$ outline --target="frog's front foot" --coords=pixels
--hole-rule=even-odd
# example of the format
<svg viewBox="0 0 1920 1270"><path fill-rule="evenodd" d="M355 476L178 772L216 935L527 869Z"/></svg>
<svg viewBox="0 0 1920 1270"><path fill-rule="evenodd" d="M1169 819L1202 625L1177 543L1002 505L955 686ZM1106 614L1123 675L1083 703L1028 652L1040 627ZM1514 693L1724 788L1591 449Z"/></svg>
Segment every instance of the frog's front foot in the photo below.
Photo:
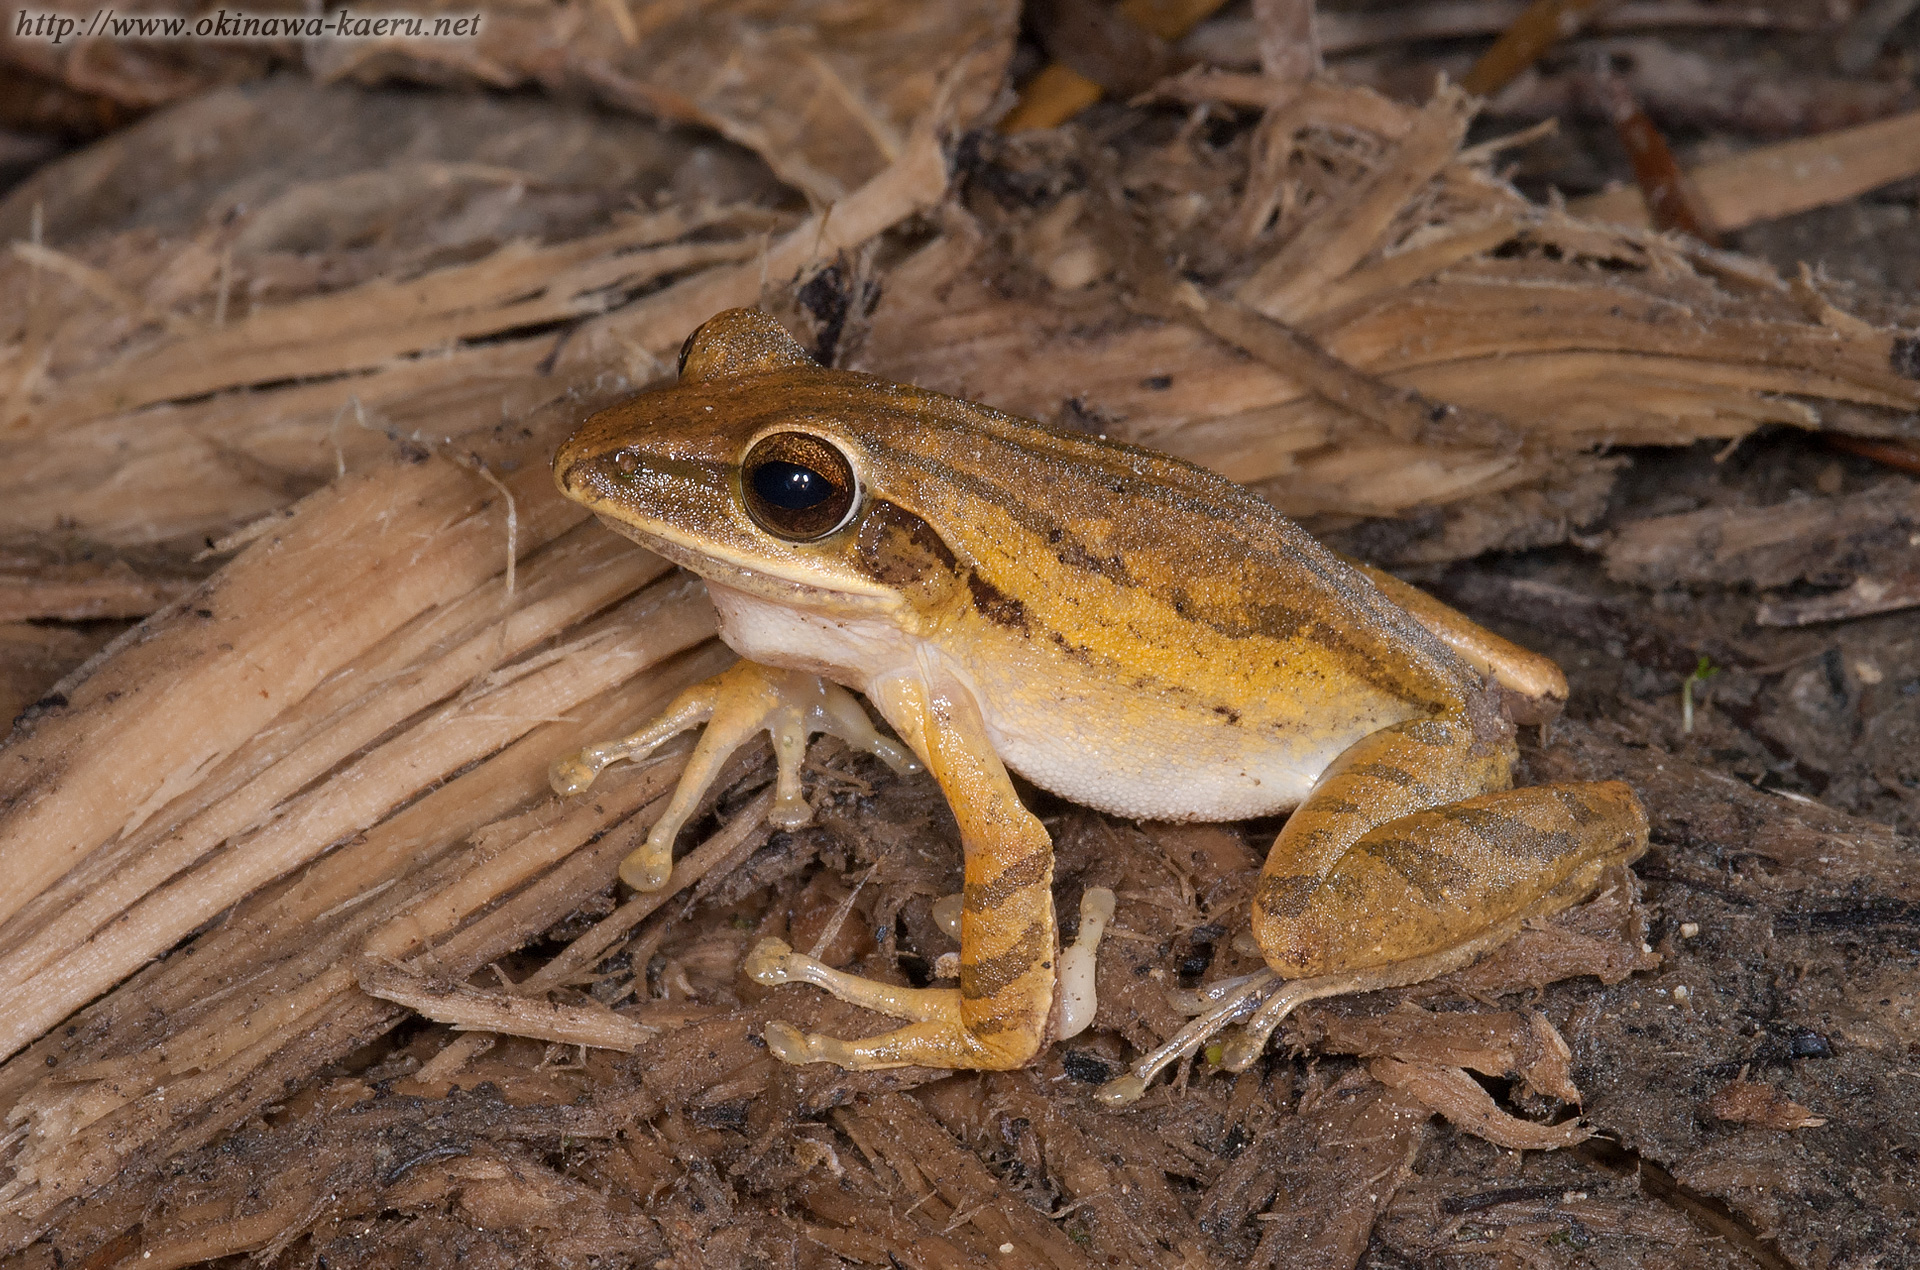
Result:
<svg viewBox="0 0 1920 1270"><path fill-rule="evenodd" d="M913 1026L861 1042L807 1033L779 1019L766 1023L762 1036L774 1056L792 1065L828 1061L853 1070L898 1066L910 1063L938 1066L980 1066L968 1061L979 1047L972 1042L961 1014L960 993L952 988L918 989L887 984L835 969L775 938L760 940L741 965L743 974L766 987L805 982L824 989L843 1000L889 1016L913 1021Z"/></svg>
<svg viewBox="0 0 1920 1270"><path fill-rule="evenodd" d="M770 1052L779 1060L790 1065L803 1065L817 1060L810 1050L808 1036L792 1025L783 1021L775 1020L765 1024L762 1035Z"/></svg>
<svg viewBox="0 0 1920 1270"><path fill-rule="evenodd" d="M906 988L842 972L777 942L762 942L745 967L754 979L768 985L799 982L817 985L843 1000L909 1022L893 1031L853 1041L805 1033L779 1023L764 1034L773 1053L787 1061L828 1061L856 1071L911 1065L979 1070L1007 1070L1028 1064L1046 1042L1055 1007L1059 956L1052 900L1052 852L1044 826L1021 803L988 735L970 687L942 671L925 679L911 674L874 681L869 690L880 711L926 760L956 814L964 855L957 987Z"/></svg>
<svg viewBox="0 0 1920 1270"><path fill-rule="evenodd" d="M788 960L796 955L784 941L769 938L763 940L752 949L742 966L742 972L757 983L771 987L793 981L787 969ZM768 1022L763 1029L762 1036L770 1052L782 1062L797 1065L814 1061L809 1052L807 1036L794 1026L783 1021L774 1020Z"/></svg>
<svg viewBox="0 0 1920 1270"><path fill-rule="evenodd" d="M857 701L844 689L813 675L744 661L680 694L652 723L620 740L593 745L553 761L549 782L556 793L566 797L584 792L603 769L617 761L643 758L671 737L705 723L706 727L665 810L644 841L620 866L621 879L637 890L652 891L665 887L671 874L673 842L732 753L762 730L771 734L777 767L776 799L768 820L785 829L809 822L813 811L803 796L800 769L810 737L824 731L878 757L903 774L921 770L921 764L905 746L878 733Z"/></svg>

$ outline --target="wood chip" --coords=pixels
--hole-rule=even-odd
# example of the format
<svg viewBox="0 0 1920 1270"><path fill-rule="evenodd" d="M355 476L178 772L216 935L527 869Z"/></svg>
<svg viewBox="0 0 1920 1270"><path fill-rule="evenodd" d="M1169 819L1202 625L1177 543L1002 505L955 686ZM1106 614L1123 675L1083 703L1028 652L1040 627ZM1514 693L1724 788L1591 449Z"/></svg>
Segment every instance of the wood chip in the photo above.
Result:
<svg viewBox="0 0 1920 1270"><path fill-rule="evenodd" d="M1839 592L1800 600L1779 599L1763 602L1756 611L1755 621L1762 626L1797 626L1845 620L1920 606L1920 571L1886 577L1860 577L1850 586Z"/></svg>
<svg viewBox="0 0 1920 1270"><path fill-rule="evenodd" d="M1529 68L1553 45L1574 35L1598 4L1598 0L1533 0L1501 33L1493 45L1478 59L1462 82L1464 90L1479 96L1491 96Z"/></svg>
<svg viewBox="0 0 1920 1270"><path fill-rule="evenodd" d="M1775 1087L1745 1080L1736 1080L1716 1091L1707 1102L1708 1111L1720 1120L1778 1130L1792 1130L1817 1127L1827 1124L1827 1118L1816 1115L1792 1100Z"/></svg>
<svg viewBox="0 0 1920 1270"><path fill-rule="evenodd" d="M1604 549L1609 578L1655 588L1676 584L1742 584L1771 589L1801 580L1826 585L1850 582L1857 576L1890 572L1911 559L1920 544L1920 485L1896 479L1851 496L1803 497L1764 507L1721 507L1630 522L1620 527Z"/></svg>

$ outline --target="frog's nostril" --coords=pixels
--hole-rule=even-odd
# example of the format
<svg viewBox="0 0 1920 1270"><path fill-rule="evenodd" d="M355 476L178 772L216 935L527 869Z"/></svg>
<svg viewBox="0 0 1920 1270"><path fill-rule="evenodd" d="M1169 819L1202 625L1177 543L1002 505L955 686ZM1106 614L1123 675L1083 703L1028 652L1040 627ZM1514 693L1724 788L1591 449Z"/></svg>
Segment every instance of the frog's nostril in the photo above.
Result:
<svg viewBox="0 0 1920 1270"><path fill-rule="evenodd" d="M555 464L556 482L562 492L571 497L577 497L592 484L592 470L594 466L592 460L571 456L563 456Z"/></svg>

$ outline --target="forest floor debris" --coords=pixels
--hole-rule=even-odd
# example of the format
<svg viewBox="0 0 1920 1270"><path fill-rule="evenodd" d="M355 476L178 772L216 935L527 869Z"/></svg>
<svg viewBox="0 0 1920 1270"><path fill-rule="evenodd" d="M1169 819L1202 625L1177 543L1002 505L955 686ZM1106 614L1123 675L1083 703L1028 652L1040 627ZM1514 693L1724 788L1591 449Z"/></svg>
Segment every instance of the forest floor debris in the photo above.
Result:
<svg viewBox="0 0 1920 1270"><path fill-rule="evenodd" d="M297 75L215 90L265 67L228 54L96 63L90 90L117 101L180 103L35 175L0 204L0 286L29 300L0 320L0 703L24 712L4 751L0 905L0 1264L549 1264L822 1265L1871 1265L1920 1242L1912 1206L1920 728L1912 479L1825 439L1920 437L1913 294L1871 284L1899 253L1833 252L1828 273L1584 218L1520 192L1580 129L1580 57L1608 49L1648 110L1672 119L1856 123L1912 106L1895 78L1791 75L1768 102L1730 98L1756 42L1845 36L1807 6L1616 5L1490 104L1509 129L1552 102L1577 108L1563 135L1505 141L1430 74L1461 51L1420 52L1363 13L1322 14L1343 80L1274 81L1234 53L1058 131L1003 138L978 128L1014 55L1014 6L987 2L893 27L880 6L797 6L791 30L732 42L675 22L644 31L621 5L519 15L507 41L437 65L417 47L361 50L326 88ZM1571 713L1525 742L1529 779L1628 779L1654 815L1653 851L1588 902L1431 984L1301 1008L1263 1061L1235 1076L1198 1059L1122 1112L1095 1100L1099 1085L1181 1026L1194 989L1257 967L1233 940L1274 825L1130 825L1027 791L1057 842L1059 912L1096 886L1115 892L1094 1028L1016 1074L782 1067L758 1038L768 1018L851 1032L873 1020L805 988L758 989L737 968L765 934L897 983L926 980L955 947L933 911L959 877L955 827L935 787L823 742L806 764L814 826L770 832L765 752L738 755L659 896L622 891L614 870L678 776L677 750L560 804L546 790L551 757L626 726L724 661L700 587L589 524L548 489L545 456L583 412L665 374L681 336L717 308L759 301L826 359L1186 455L1245 481L1351 553L1388 564L1568 669ZM716 137L543 101L368 86L496 74L706 123ZM723 46L751 62L805 60L822 112L698 78ZM1460 30L1500 30L1518 6L1446 6ZM1227 9L1179 47L1224 49L1246 10ZM1867 244L1913 208L1853 200ZM1682 103L1676 86L1705 64L1725 92ZM567 36L554 60L527 60L529 24ZM86 69L66 52L33 63L50 84ZM1794 231L1756 226L1741 244L1791 244Z"/></svg>

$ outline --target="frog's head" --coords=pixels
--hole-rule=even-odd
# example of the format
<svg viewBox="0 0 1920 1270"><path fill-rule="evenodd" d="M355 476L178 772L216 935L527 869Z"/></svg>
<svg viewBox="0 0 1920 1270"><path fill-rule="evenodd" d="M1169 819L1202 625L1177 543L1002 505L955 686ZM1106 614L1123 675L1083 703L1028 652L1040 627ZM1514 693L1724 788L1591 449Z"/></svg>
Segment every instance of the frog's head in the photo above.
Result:
<svg viewBox="0 0 1920 1270"><path fill-rule="evenodd" d="M771 316L753 309L732 309L710 319L690 336L681 350L679 381L593 415L559 450L553 464L558 488L619 532L715 582L781 602L837 612L878 611L892 608L898 596L860 561L856 539L881 463L875 431L909 424L912 392L863 375L820 368Z"/></svg>

